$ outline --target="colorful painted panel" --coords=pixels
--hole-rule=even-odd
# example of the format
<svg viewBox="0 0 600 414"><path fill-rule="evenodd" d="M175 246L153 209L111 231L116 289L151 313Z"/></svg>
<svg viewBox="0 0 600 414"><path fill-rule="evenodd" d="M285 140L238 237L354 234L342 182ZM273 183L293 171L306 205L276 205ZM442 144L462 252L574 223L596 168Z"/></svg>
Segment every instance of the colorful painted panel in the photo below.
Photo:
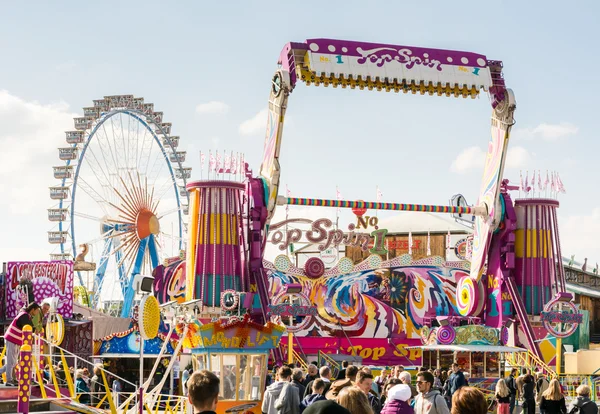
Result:
<svg viewBox="0 0 600 414"><path fill-rule="evenodd" d="M310 70L318 74L324 73L328 76L333 75L337 77L341 74L358 78L384 79L401 83L404 79L409 83L413 80L418 86L419 82L447 85L446 84L488 89L492 83L490 71L487 65L487 58L483 55L467 52L373 43L327 39L307 39Z"/></svg>
<svg viewBox="0 0 600 414"><path fill-rule="evenodd" d="M176 301L180 303L184 302L185 300L186 270L185 261L179 260L166 266L162 265L155 268L153 272L154 279L153 286L154 295L161 304L171 301Z"/></svg>
<svg viewBox="0 0 600 414"><path fill-rule="evenodd" d="M467 268L449 267L441 258L435 257L411 262L410 256L404 255L380 264L377 268L368 268L368 261L361 263L346 273L331 271L316 279L312 279L291 269L286 272L276 270L272 264L265 262L270 275L270 293L273 298L281 293L287 284L296 283L302 285L302 292L318 310L310 325L295 335L327 338L332 337L368 338L419 339L421 326L429 325L437 315L457 315L455 293L457 281L468 274ZM452 264L456 266L461 266L460 262Z"/></svg>
<svg viewBox="0 0 600 414"><path fill-rule="evenodd" d="M10 319L15 317L18 311L25 303L24 299L17 294L17 288L21 280L29 280L33 285L33 295L34 299L37 303L41 303L44 299L52 297L57 297L59 301L57 312L65 318L71 318L73 313L73 261L38 261L36 262L7 262L6 289L6 317Z"/></svg>
<svg viewBox="0 0 600 414"><path fill-rule="evenodd" d="M140 338L139 331L131 329L120 334L114 334L100 341L94 341L101 343L99 349L95 346L96 355L111 354L139 354L140 350ZM149 355L158 355L164 342L164 336L160 335L156 338L144 341L144 354ZM170 342L167 346L167 354L173 355L174 349Z"/></svg>

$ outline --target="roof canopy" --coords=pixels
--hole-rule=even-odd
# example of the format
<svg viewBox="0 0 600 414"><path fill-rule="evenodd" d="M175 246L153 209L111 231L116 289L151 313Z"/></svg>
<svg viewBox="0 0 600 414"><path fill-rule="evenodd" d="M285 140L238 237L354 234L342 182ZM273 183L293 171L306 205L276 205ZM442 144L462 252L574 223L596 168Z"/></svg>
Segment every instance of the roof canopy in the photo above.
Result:
<svg viewBox="0 0 600 414"><path fill-rule="evenodd" d="M511 347L506 346L484 345L424 345L420 346L410 346L405 348L410 349L420 349L430 351L444 351L467 352L526 352L527 350L523 348Z"/></svg>

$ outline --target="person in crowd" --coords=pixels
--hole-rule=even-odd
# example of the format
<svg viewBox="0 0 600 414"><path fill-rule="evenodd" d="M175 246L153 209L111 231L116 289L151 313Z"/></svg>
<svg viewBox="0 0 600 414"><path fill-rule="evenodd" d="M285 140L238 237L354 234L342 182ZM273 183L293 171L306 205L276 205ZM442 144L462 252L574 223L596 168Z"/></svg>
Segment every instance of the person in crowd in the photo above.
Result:
<svg viewBox="0 0 600 414"><path fill-rule="evenodd" d="M346 377L346 369L348 368L349 364L349 362L344 360L341 365L342 367L342 368L338 373L336 380L345 379Z"/></svg>
<svg viewBox="0 0 600 414"><path fill-rule="evenodd" d="M495 399L497 403L497 414L509 414L510 404L510 399L511 393L504 379L500 379L496 385L495 395Z"/></svg>
<svg viewBox="0 0 600 414"><path fill-rule="evenodd" d="M433 388L439 390L440 392L443 388L444 382L442 379L442 374L440 369L435 369L433 372L434 377L434 381Z"/></svg>
<svg viewBox="0 0 600 414"><path fill-rule="evenodd" d="M535 392L534 394L535 386L533 375L527 374L523 379L523 390L522 397L523 401L522 406L523 410L523 414L535 414L536 409L535 400Z"/></svg>
<svg viewBox="0 0 600 414"><path fill-rule="evenodd" d="M308 372L304 380L304 385L307 386L310 382L315 380L315 379L319 378L319 375L317 366L313 364L309 364L311 365L308 365Z"/></svg>
<svg viewBox="0 0 600 414"><path fill-rule="evenodd" d="M404 371L400 373L399 378L402 382L410 387L411 391L411 401L408 402L412 402L412 399L418 395L418 390L412 384L412 378L410 372L406 371ZM425 371L419 371L422 372L427 372Z"/></svg>
<svg viewBox="0 0 600 414"><path fill-rule="evenodd" d="M342 390L337 398L337 402L342 406L346 408L353 414L374 414L374 413L366 395L360 388L354 387L347 387Z"/></svg>
<svg viewBox="0 0 600 414"><path fill-rule="evenodd" d="M466 381L463 373L457 363L452 363L452 373L448 380L449 385L448 386L449 396L452 400L453 395L462 387L466 385Z"/></svg>
<svg viewBox="0 0 600 414"><path fill-rule="evenodd" d="M90 381L90 387L92 395L91 394L92 405L96 406L100 402L104 396L104 386L101 371L102 367L103 368L102 364L96 364L93 369L93 375Z"/></svg>
<svg viewBox="0 0 600 414"><path fill-rule="evenodd" d="M414 414L413 408L409 405L407 401L411 399L411 391L409 386L405 384L399 384L392 387L388 390L388 397L385 406L381 409L381 414Z"/></svg>
<svg viewBox="0 0 600 414"><path fill-rule="evenodd" d="M302 414L353 414L347 409L336 402L332 400L326 400L324 401L318 401L310 405Z"/></svg>
<svg viewBox="0 0 600 414"><path fill-rule="evenodd" d="M358 371L359 371L358 367L354 366L349 366L346 370L346 378L342 380L337 380L332 383L329 389L326 394L326 398L334 400L338 396L340 391L345 388L354 385Z"/></svg>
<svg viewBox="0 0 600 414"><path fill-rule="evenodd" d="M484 394L478 389L473 387L463 386L458 389L453 395L452 402L451 414L487 414L488 410L488 406Z"/></svg>
<svg viewBox="0 0 600 414"><path fill-rule="evenodd" d="M331 369L327 366L322 366L319 370L319 375L321 379L325 382L325 387L324 394L326 395L330 388L331 384ZM312 381L307 384L303 398L304 398L310 394L313 393L312 386Z"/></svg>
<svg viewBox="0 0 600 414"><path fill-rule="evenodd" d="M598 414L598 407L595 402L590 399L591 391L590 387L584 384L579 386L576 390L577 396L573 401L569 407L568 413L572 414Z"/></svg>
<svg viewBox="0 0 600 414"><path fill-rule="evenodd" d="M113 400L116 406L120 405L121 399L121 395L120 395L124 390L122 381L118 378L115 378L112 384L112 394Z"/></svg>
<svg viewBox="0 0 600 414"><path fill-rule="evenodd" d="M399 378L400 373L404 371L404 367L402 365L398 365L394 367L393 376L395 378Z"/></svg>
<svg viewBox="0 0 600 414"><path fill-rule="evenodd" d="M374 413L375 414L379 414L381 410L380 402L378 397L372 392L373 377L371 373L363 369L358 372L356 378L356 387L363 391L367 397L369 403Z"/></svg>
<svg viewBox="0 0 600 414"><path fill-rule="evenodd" d="M18 383L15 377L15 370L18 360L19 350L22 344L22 330L24 326L29 325L33 328L33 318L38 317L41 313L41 308L37 303L33 302L19 312L7 328L4 336L6 352L6 365L0 369L0 374L6 373L6 386L18 386Z"/></svg>
<svg viewBox="0 0 600 414"><path fill-rule="evenodd" d="M275 408L278 414L299 414L300 410L300 400L299 391L297 387L291 382L293 376L285 377L282 374L282 379L284 380L284 384L279 396L275 402ZM292 369L288 367L290 370Z"/></svg>
<svg viewBox="0 0 600 414"><path fill-rule="evenodd" d="M90 374L88 368L85 368L81 371L83 371L83 379L88 387L89 389L91 386L91 381Z"/></svg>
<svg viewBox="0 0 600 414"><path fill-rule="evenodd" d="M75 374L76 379L75 384L75 391L78 396L78 400L80 403L88 405L90 402L90 390L87 384L84 379L84 373L82 369L78 369Z"/></svg>
<svg viewBox="0 0 600 414"><path fill-rule="evenodd" d="M549 385L549 383L545 376L543 372L538 372L536 376L537 380L536 379L535 392L535 398L536 404L538 407L541 405L543 393L548 389ZM543 413L542 409L539 411Z"/></svg>
<svg viewBox="0 0 600 414"><path fill-rule="evenodd" d="M506 380L506 384L509 389L510 393L510 402L509 413L512 414L514 410L515 404L516 406L517 390L516 377L518 370L513 368L510 373L509 377Z"/></svg>
<svg viewBox="0 0 600 414"><path fill-rule="evenodd" d="M190 374L190 370L186 368L187 369L184 369L181 376L182 386L183 396L187 395L187 381L189 380Z"/></svg>
<svg viewBox="0 0 600 414"><path fill-rule="evenodd" d="M428 372L419 372L417 375L417 385L419 393L415 399L414 410L416 414L449 414L448 404L440 392L440 391L433 388L434 378L432 374Z"/></svg>
<svg viewBox="0 0 600 414"><path fill-rule="evenodd" d="M194 414L216 414L216 408L219 397L220 379L213 373L207 370L195 371L188 379L188 399L194 410Z"/></svg>
<svg viewBox="0 0 600 414"><path fill-rule="evenodd" d="M566 414L567 410L566 406L565 397L562 392L561 385L557 379L552 379L549 384L546 390L541 394L541 400L539 405L541 413L546 414Z"/></svg>
<svg viewBox="0 0 600 414"><path fill-rule="evenodd" d="M374 381L378 388L378 393L380 396L383 392L383 388L389 377L389 369L386 367L381 369L380 375L377 376Z"/></svg>
<svg viewBox="0 0 600 414"><path fill-rule="evenodd" d="M385 384L384 384L380 399L381 405L383 407L385 403L387 398L387 394L389 390L390 389L394 386L400 384L402 384L402 381L397 378L391 378L391 376Z"/></svg>
<svg viewBox="0 0 600 414"><path fill-rule="evenodd" d="M322 379L318 378L318 379L314 380L312 387L313 387L314 393L311 394L304 398L300 404L300 412L303 413L305 409L314 403L318 401L327 400L323 394L325 388L325 384Z"/></svg>
<svg viewBox="0 0 600 414"><path fill-rule="evenodd" d="M266 389L262 406L262 412L267 414L284 413L294 414L299 413L300 400L298 388L291 383L292 375L292 370L289 366L285 365L278 369L276 378L277 380Z"/></svg>
<svg viewBox="0 0 600 414"><path fill-rule="evenodd" d="M303 383L303 375L304 375L302 370L298 368L294 368L292 374L292 384L298 389L299 395L300 396L304 396L306 387Z"/></svg>

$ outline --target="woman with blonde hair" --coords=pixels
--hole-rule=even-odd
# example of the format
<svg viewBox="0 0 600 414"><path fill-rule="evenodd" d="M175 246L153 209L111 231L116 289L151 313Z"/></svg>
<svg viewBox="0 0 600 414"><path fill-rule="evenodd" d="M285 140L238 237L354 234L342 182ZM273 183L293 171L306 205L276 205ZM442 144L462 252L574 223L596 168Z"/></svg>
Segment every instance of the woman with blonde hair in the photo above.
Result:
<svg viewBox="0 0 600 414"><path fill-rule="evenodd" d="M561 385L557 379L552 379L549 384L548 388L543 392L541 401L540 405L540 409L541 413L546 414L566 414L567 410L566 407L565 398L562 392Z"/></svg>
<svg viewBox="0 0 600 414"><path fill-rule="evenodd" d="M510 414L510 397L511 393L504 379L500 379L497 383L495 391L495 398L497 402L498 406L497 410L497 414Z"/></svg>
<svg viewBox="0 0 600 414"><path fill-rule="evenodd" d="M354 386L346 387L341 390L337 398L337 403L346 408L353 414L374 414L373 410L371 406L365 393L360 389Z"/></svg>

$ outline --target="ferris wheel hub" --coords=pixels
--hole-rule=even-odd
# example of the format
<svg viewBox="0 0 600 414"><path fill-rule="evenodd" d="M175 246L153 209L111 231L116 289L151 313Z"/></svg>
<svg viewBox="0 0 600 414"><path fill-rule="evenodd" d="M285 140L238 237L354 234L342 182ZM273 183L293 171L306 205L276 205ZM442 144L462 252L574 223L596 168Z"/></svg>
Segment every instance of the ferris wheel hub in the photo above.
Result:
<svg viewBox="0 0 600 414"><path fill-rule="evenodd" d="M139 239L141 240L147 237L151 234L156 235L160 233L160 226L159 221L155 214L151 211L147 209L141 209L138 213L136 217L136 233Z"/></svg>

